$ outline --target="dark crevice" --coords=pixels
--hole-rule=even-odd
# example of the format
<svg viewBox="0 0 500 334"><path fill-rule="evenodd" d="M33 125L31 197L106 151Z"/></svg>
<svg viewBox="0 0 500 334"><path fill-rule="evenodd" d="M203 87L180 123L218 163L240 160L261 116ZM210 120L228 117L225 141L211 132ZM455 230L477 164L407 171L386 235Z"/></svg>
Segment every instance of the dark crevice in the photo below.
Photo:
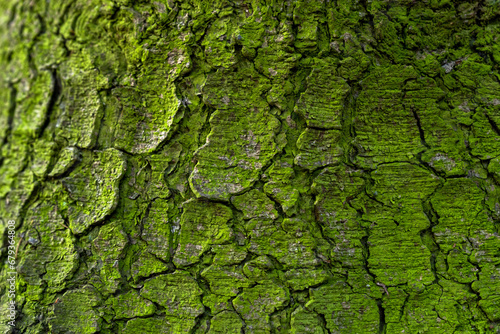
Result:
<svg viewBox="0 0 500 334"><path fill-rule="evenodd" d="M379 334L385 334L387 326L385 313L385 309L383 306L383 302L380 298L379 300L378 298L377 303L379 314Z"/></svg>
<svg viewBox="0 0 500 334"><path fill-rule="evenodd" d="M326 333L330 334L331 332L327 327L327 323L325 315L321 313L316 313L318 316L320 320L321 324L321 326Z"/></svg>
<svg viewBox="0 0 500 334"><path fill-rule="evenodd" d="M53 111L56 103L61 95L62 91L62 85L57 74L57 70L53 69L51 72L52 82L52 93L50 97L49 101L47 105L47 110L45 114L45 117L41 125L38 137L41 138L43 135L50 122Z"/></svg>
<svg viewBox="0 0 500 334"><path fill-rule="evenodd" d="M500 130L496 123L494 121L490 116L489 114L485 112L484 114L491 126L497 136L500 136Z"/></svg>
<svg viewBox="0 0 500 334"><path fill-rule="evenodd" d="M11 135L13 128L13 123L15 114L16 106L16 102L17 90L13 84L9 82L8 87L10 90L10 103L8 111L7 127L6 131L5 136L3 139L2 146L6 145L8 142L9 138Z"/></svg>
<svg viewBox="0 0 500 334"><path fill-rule="evenodd" d="M205 306L205 311L201 315L197 316L195 320L195 324L192 329L187 333L190 334L194 334L199 332L198 330L200 329L204 321L206 321L207 325L206 331L207 333L210 329L210 325L211 325L210 321L211 317L211 312L209 307Z"/></svg>
<svg viewBox="0 0 500 334"><path fill-rule="evenodd" d="M410 110L414 117L415 118L421 142L425 147L430 148L430 147L426 142L424 132L421 123L420 117L419 117L417 112L416 111L413 107L410 107Z"/></svg>

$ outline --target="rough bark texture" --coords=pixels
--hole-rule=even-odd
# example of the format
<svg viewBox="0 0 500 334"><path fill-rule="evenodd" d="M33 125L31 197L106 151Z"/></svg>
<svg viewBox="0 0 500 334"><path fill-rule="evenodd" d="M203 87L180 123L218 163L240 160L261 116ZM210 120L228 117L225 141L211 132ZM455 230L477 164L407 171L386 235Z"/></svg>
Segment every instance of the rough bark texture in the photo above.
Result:
<svg viewBox="0 0 500 334"><path fill-rule="evenodd" d="M7 263L0 272L2 329L20 333L316 333L500 333L500 4L499 0L463 1L437 0L289 0L257 1L0 0L0 208L3 264L8 258L7 220L16 220L17 317L15 330L7 324Z"/></svg>

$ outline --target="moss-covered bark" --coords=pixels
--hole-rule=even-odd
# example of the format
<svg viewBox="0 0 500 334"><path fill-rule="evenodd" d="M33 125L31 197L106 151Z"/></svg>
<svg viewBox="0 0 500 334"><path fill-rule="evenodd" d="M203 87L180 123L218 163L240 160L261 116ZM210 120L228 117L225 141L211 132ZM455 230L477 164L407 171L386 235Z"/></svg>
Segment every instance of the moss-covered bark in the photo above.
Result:
<svg viewBox="0 0 500 334"><path fill-rule="evenodd" d="M291 0L254 1L0 0L0 233L2 237L0 281L0 330L15 333L316 333L500 333L500 4L499 0L461 1L439 0ZM9 251L15 254L17 316L14 329L9 323ZM10 245L8 221L16 221L15 248Z"/></svg>

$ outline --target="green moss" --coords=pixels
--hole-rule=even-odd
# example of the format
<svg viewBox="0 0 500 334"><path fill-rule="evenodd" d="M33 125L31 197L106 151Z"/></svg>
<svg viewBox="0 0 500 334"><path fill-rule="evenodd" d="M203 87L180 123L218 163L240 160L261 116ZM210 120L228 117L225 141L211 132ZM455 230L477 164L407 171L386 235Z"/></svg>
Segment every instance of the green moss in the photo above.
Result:
<svg viewBox="0 0 500 334"><path fill-rule="evenodd" d="M289 298L288 291L282 287L273 283L269 283L265 284L260 284L250 288L243 289L243 292L233 300L233 304L236 310L242 317L246 324L246 330L250 333L270 333L271 331L269 314L273 313L273 312L286 304Z"/></svg>
<svg viewBox="0 0 500 334"><path fill-rule="evenodd" d="M193 328L195 324L195 320L184 320L180 321L174 318L168 317L160 318L162 317L155 317L151 318L139 318L133 319L128 321L124 328L122 332L127 334L140 333L166 333L170 334L188 332Z"/></svg>
<svg viewBox="0 0 500 334"><path fill-rule="evenodd" d="M269 113L269 107L267 103L260 95L269 89L268 80L255 72L252 65L243 64L238 72L231 72L220 70L208 77L204 89L207 104L218 109L210 118L211 131L207 139L207 143L198 150L196 156L198 163L190 177L190 186L197 196L212 199L228 199L230 195L240 193L248 188L258 179L260 170L267 164L276 153L278 149L274 138L279 129L279 121ZM253 117L247 117L249 111ZM260 84L255 84L256 79ZM222 135L226 133L231 135Z"/></svg>
<svg viewBox="0 0 500 334"><path fill-rule="evenodd" d="M237 264L243 262L248 254L243 247L239 247L233 244L226 245L216 245L212 246L212 251L216 254L213 261L215 265L228 265Z"/></svg>
<svg viewBox="0 0 500 334"><path fill-rule="evenodd" d="M101 221L114 210L117 204L118 196L118 188L119 182L126 168L126 163L122 153L114 149L109 149L102 151L98 151L92 154L88 154L83 158L84 162L67 177L62 180L68 194L74 201L68 209L69 226L75 234L79 234L85 231L88 227Z"/></svg>
<svg viewBox="0 0 500 334"><path fill-rule="evenodd" d="M74 165L77 160L78 156L78 152L77 148L73 147L66 147L61 150L58 158L54 167L49 174L49 176L59 176L63 174L67 171Z"/></svg>
<svg viewBox="0 0 500 334"><path fill-rule="evenodd" d="M62 290L67 286L67 281L77 269L79 257L75 243L75 239L68 230L63 219L52 206L47 205L42 202L39 202L30 207L31 214L27 216L27 223L25 231L24 229L25 236L19 243L18 251L22 252L24 255L19 263L20 285L25 287L30 292L25 296L29 300L42 301L44 292L49 295Z"/></svg>
<svg viewBox="0 0 500 334"><path fill-rule="evenodd" d="M262 177L265 182L263 189L266 194L280 204L282 209L287 216L290 216L296 213L298 201L300 197L300 193L306 191L304 183L305 180L298 178L293 168L293 160L289 159L284 159L282 160L275 161Z"/></svg>
<svg viewBox="0 0 500 334"><path fill-rule="evenodd" d="M119 262L123 256L123 252L128 242L128 239L119 222L112 222L100 228L99 233L96 238L92 240L93 245L95 248L95 252L102 262L100 273L101 278L104 284L101 288L101 292L109 292L114 293L118 287L121 276L119 269Z"/></svg>
<svg viewBox="0 0 500 334"><path fill-rule="evenodd" d="M152 275L164 272L169 270L169 268L164 262L160 260L155 256L146 250L141 251L137 251L134 255L132 259L132 263L130 269L131 275L134 281L134 282L138 282L141 278L146 278Z"/></svg>
<svg viewBox="0 0 500 334"><path fill-rule="evenodd" d="M243 330L244 324L240 317L234 312L224 311L214 316L211 320L210 330L206 333L210 334L225 333L229 334L232 333L236 334L241 332Z"/></svg>
<svg viewBox="0 0 500 334"><path fill-rule="evenodd" d="M316 269L294 269L286 272L284 276L289 287L293 290L303 290L311 286L319 285L319 284L323 283L328 279L329 275L326 270Z"/></svg>
<svg viewBox="0 0 500 334"><path fill-rule="evenodd" d="M137 291L133 290L113 298L108 299L106 303L110 304L115 314L114 320L115 319L131 318L148 316L154 314L156 309L155 305L151 302L141 297Z"/></svg>
<svg viewBox="0 0 500 334"><path fill-rule="evenodd" d="M307 128L301 135L297 141L297 145L299 153L295 159L295 163L300 166L307 169L312 170L322 167L338 163L343 155L343 151L340 145L341 133L340 131L332 130L326 131Z"/></svg>
<svg viewBox="0 0 500 334"><path fill-rule="evenodd" d="M171 253L173 252L173 239L175 232L175 226L169 219L168 215L169 203L166 201L161 199L157 199L150 205L148 217L143 220L143 224L141 238L146 244L146 247L148 252L165 261L169 261L171 257Z"/></svg>
<svg viewBox="0 0 500 334"><path fill-rule="evenodd" d="M154 151L158 146L162 142L166 139L174 123L174 117L178 110L180 102L175 95L175 88L171 85L162 88L154 87L160 89L162 93L158 94L141 88L147 84L138 81L139 89L133 87L129 88L117 88L112 92L112 96L117 100L110 103L108 114L119 117L110 121L114 128L110 129L113 133L112 140L114 147L130 153L144 153Z"/></svg>
<svg viewBox="0 0 500 334"><path fill-rule="evenodd" d="M325 334L325 329L323 328L321 319L318 314L315 313L303 308L304 307L300 306L292 313L291 324L291 329L290 333L296 334L301 333Z"/></svg>
<svg viewBox="0 0 500 334"><path fill-rule="evenodd" d="M96 333L100 330L102 321L94 309L99 303L99 298L94 288L90 286L87 286L81 289L69 291L62 296L59 302L55 304L53 312L55 317L51 322L51 330L55 333L86 333L84 334Z"/></svg>
<svg viewBox="0 0 500 334"><path fill-rule="evenodd" d="M286 267L313 267L319 263L319 259L315 255L315 250L316 242L306 222L296 218L294 219L284 219L282 226L270 220L253 219L248 222L245 228L250 239L248 251L261 255L271 255Z"/></svg>
<svg viewBox="0 0 500 334"><path fill-rule="evenodd" d="M251 281L247 279L243 273L242 269L237 267L224 267L213 265L201 272L201 276L208 282L211 292L217 295L226 296L237 296L241 288L251 286Z"/></svg>
<svg viewBox="0 0 500 334"><path fill-rule="evenodd" d="M195 200L191 200L183 205L184 212L181 218L178 244L173 261L179 267L186 266L198 262L202 254L210 249L211 245L223 244L229 242L232 238L232 230L228 222L232 217L232 211L227 207L220 204Z"/></svg>
<svg viewBox="0 0 500 334"><path fill-rule="evenodd" d="M326 321L326 328L332 331L342 331L357 332L362 331L373 332L377 332L379 327L379 311L375 300L368 298L363 294L349 292L350 288L343 280L337 280L339 281L316 288L310 290L311 300L305 306L319 314L323 314Z"/></svg>
<svg viewBox="0 0 500 334"><path fill-rule="evenodd" d="M276 219L278 216L278 212L274 208L274 203L261 192L255 189L254 189L244 194L239 196L234 196L232 199L232 204L239 210L243 211L244 215L243 214L244 219L259 218L265 218Z"/></svg>
<svg viewBox="0 0 500 334"><path fill-rule="evenodd" d="M58 111L59 117L55 132L61 139L63 138L67 141L69 146L76 146L84 148L92 147L95 144L103 111L102 103L98 93L98 90L106 86L106 79L100 75L94 67L88 54L85 50L80 50L61 65L60 73L63 84L63 92L62 101L58 106Z"/></svg>
<svg viewBox="0 0 500 334"><path fill-rule="evenodd" d="M1 240L0 313L7 320L8 256L16 252L16 305L18 314L15 331L25 333L485 333L497 332L500 320L499 268L500 170L500 50L497 0L474 2L444 0L416 1L256 1L250 2L212 1L32 1L4 0L0 5L0 223ZM15 247L9 243L7 221L15 220L16 234ZM2 319L0 330L9 330Z"/></svg>
<svg viewBox="0 0 500 334"><path fill-rule="evenodd" d="M335 128L339 129L342 127L341 120L347 94L350 88L343 78L336 78L332 79L332 75L336 73L336 68L330 64L325 65L314 69L307 79L307 90L302 94L296 106L296 111L306 119L307 125L316 128L330 129Z"/></svg>
<svg viewBox="0 0 500 334"><path fill-rule="evenodd" d="M171 274L160 275L145 281L143 287L140 292L141 296L154 302L163 307L166 315L180 319L192 320L204 312L204 308L200 296L202 292L194 278L187 274L179 271Z"/></svg>
<svg viewBox="0 0 500 334"><path fill-rule="evenodd" d="M32 82L22 82L19 86L16 96L16 108L12 125L12 133L29 138L34 138L39 135L47 116L51 95L53 94L55 83L51 73L47 71L41 71Z"/></svg>

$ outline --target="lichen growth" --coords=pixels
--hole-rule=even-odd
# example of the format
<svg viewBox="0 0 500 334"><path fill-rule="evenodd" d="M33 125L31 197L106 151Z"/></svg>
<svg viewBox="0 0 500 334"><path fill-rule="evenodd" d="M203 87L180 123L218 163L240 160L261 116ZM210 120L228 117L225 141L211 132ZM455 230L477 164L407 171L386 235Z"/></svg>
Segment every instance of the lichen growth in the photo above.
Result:
<svg viewBox="0 0 500 334"><path fill-rule="evenodd" d="M128 0L50 1L2 0L0 4L0 227L3 238L0 247L0 331L18 333L298 333L500 333L500 24L500 3L496 0L470 2L443 0L416 1L284 0L247 2L186 0L132 1ZM8 230L7 221L16 221L16 329L7 325Z"/></svg>

